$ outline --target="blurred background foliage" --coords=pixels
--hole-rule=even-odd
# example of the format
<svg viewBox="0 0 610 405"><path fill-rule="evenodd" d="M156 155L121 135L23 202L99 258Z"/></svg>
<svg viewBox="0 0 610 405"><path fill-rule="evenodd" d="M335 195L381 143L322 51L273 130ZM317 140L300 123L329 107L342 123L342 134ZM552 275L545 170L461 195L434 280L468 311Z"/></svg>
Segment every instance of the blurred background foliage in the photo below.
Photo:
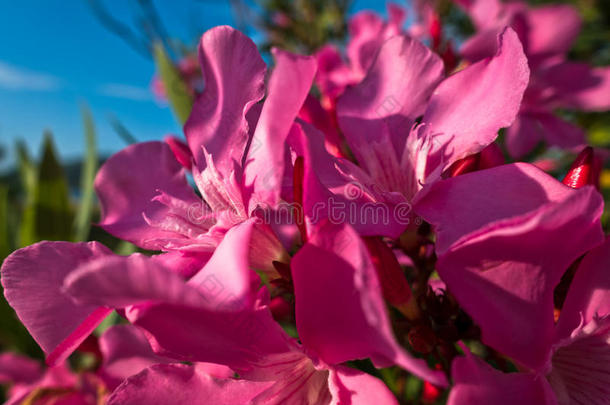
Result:
<svg viewBox="0 0 610 405"><path fill-rule="evenodd" d="M15 249L43 240L100 241L119 254L128 254L135 251L134 246L113 237L94 225L100 214L93 187L96 171L106 158L98 155L94 122L88 107L83 103L81 110L82 129L85 154L81 159L69 163L58 161L57 146L50 130L46 132L37 159L33 158L34 153L21 142L14 144L17 158L8 171L0 175L0 261ZM266 53L274 46L302 53L312 53L328 42L344 47L348 33L347 22L352 2L348 0L231 0L236 27L248 33L256 32L260 50ZM185 123L196 95L180 67L181 60L196 55L197 36L189 43L178 42L166 30L152 0L133 0L137 18L129 24L114 19L110 4L97 0L82 0L88 2L91 11L110 34L119 36L136 52L154 61L168 102L178 122ZM610 0L571 0L565 2L576 6L584 19L582 32L570 54L571 58L602 66L610 64ZM15 315L2 296L0 300L0 351L12 350L42 359L42 353ZM470 20L449 0L431 0L441 17L445 30L457 44L474 32ZM603 148L610 148L610 113L577 113L572 118L586 129L591 145ZM405 377L400 388L407 394L406 403L418 403L422 388L422 381ZM136 141L136 137L114 117L111 124L127 145ZM574 155L538 150L538 154L549 153L563 162L555 175L562 176ZM607 167L602 175L601 184L606 201L610 201L610 171ZM396 384L396 370L387 369L380 372L389 385ZM7 159L7 151L0 145L0 161ZM558 1L530 0L531 4L554 3ZM608 226L608 208L603 222ZM411 21L414 10L410 6ZM104 324L116 322L114 318Z"/></svg>

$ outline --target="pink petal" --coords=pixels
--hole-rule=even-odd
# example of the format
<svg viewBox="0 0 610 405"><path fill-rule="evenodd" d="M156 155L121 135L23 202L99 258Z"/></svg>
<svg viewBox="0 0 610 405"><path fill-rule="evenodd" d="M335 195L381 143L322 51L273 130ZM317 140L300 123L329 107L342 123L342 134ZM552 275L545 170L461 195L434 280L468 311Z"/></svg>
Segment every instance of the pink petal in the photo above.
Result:
<svg viewBox="0 0 610 405"><path fill-rule="evenodd" d="M288 340L281 328L273 319L267 306L247 311L236 312L231 310L231 305L220 302L215 310L209 310L199 307L181 305L163 304L135 307L127 313L129 320L136 325L146 330L150 342L155 352L161 355L183 361L215 363L225 365L241 374L245 374L270 354L283 353L287 350ZM219 299L223 298L222 286L215 286L218 290Z"/></svg>
<svg viewBox="0 0 610 405"><path fill-rule="evenodd" d="M415 202L415 211L434 225L437 232L436 252L443 254L462 237L500 219L508 219L532 212L548 203L560 203L573 195L574 191L536 167L525 163L516 163L467 174L438 182L424 189Z"/></svg>
<svg viewBox="0 0 610 405"><path fill-rule="evenodd" d="M380 46L387 37L383 33L385 23L378 14L370 11L362 11L353 16L348 23L348 27L350 38L346 51L348 57L352 68L358 77L364 75L373 61L376 54Z"/></svg>
<svg viewBox="0 0 610 405"><path fill-rule="evenodd" d="M512 125L506 130L506 146L510 156L517 158L521 158L533 150L544 138L543 131L538 122L535 115L524 113L520 113L517 117Z"/></svg>
<svg viewBox="0 0 610 405"><path fill-rule="evenodd" d="M322 107L319 100L312 95L308 95L298 117L313 125L325 135L325 145L327 150L333 155L339 157L343 155L342 146L343 138L339 133L334 116Z"/></svg>
<svg viewBox="0 0 610 405"><path fill-rule="evenodd" d="M197 99L184 129L189 146L194 156L198 168L202 170L206 165L202 146L214 157L215 164L221 172L225 173L233 167L233 161L241 162L248 139L248 123L245 116L253 105L263 98L266 66L259 53L256 46L247 36L228 26L221 26L210 29L202 36L199 46L199 57L205 83L205 90Z"/></svg>
<svg viewBox="0 0 610 405"><path fill-rule="evenodd" d="M383 382L377 378L363 372L347 367L340 366L330 372L329 385L333 398L331 405L349 404L354 405L384 404L391 405L398 404L397 399Z"/></svg>
<svg viewBox="0 0 610 405"><path fill-rule="evenodd" d="M581 147L586 143L583 130L580 128L558 117L551 113L543 112L521 112L514 124L508 129L507 133L506 142L509 153L516 158L522 157L533 150L536 145L542 140L546 141L549 145L567 149L577 148Z"/></svg>
<svg viewBox="0 0 610 405"><path fill-rule="evenodd" d="M225 379L216 379L208 375L196 366L181 364L170 364L153 366L130 378L114 391L108 400L108 404L132 405L149 404L175 404L200 403L203 399L207 403L218 405L233 405L237 403L247 404L270 384L266 382L253 382L241 380Z"/></svg>
<svg viewBox="0 0 610 405"><path fill-rule="evenodd" d="M316 70L316 63L313 57L302 56L279 50L273 50L276 61L276 66L269 81L269 94L264 104L248 154L245 171L245 184L253 187L253 199L250 206L250 213L258 203L273 207L279 202L285 162L284 157L285 141L293 122L301 108L310 89Z"/></svg>
<svg viewBox="0 0 610 405"><path fill-rule="evenodd" d="M455 0L453 1L465 10L473 21L478 30L488 27L491 25L496 25L498 19L504 7L500 0Z"/></svg>
<svg viewBox="0 0 610 405"><path fill-rule="evenodd" d="M6 352L0 354L0 384L25 384L32 383L42 376L41 365L38 361L34 360L22 355L15 354L15 353Z"/></svg>
<svg viewBox="0 0 610 405"><path fill-rule="evenodd" d="M448 405L486 405L490 404L499 405L512 405L516 404L527 405L558 405L549 385L544 378L534 374L518 373L512 373L506 374L494 369L480 359L469 353L464 357L455 358L452 365L452 374L455 384L450 393L448 400Z"/></svg>
<svg viewBox="0 0 610 405"><path fill-rule="evenodd" d="M610 270L610 237L603 244L589 252L581 262L570 286L557 326L557 333L559 338L566 337L582 323L587 324L597 316L602 317L610 314Z"/></svg>
<svg viewBox="0 0 610 405"><path fill-rule="evenodd" d="M153 352L143 332L131 325L115 325L105 331L99 340L99 344L103 357L102 369L104 374L114 379L117 385L124 379L136 374L148 367L154 364L163 363L170 363L169 359L158 356Z"/></svg>
<svg viewBox="0 0 610 405"><path fill-rule="evenodd" d="M154 250L159 250L163 246L157 239L176 237L177 233L150 226L143 216L144 212L151 219L162 220L168 216L169 210L167 206L153 199L161 191L187 205L201 202L186 181L184 169L176 160L170 148L163 142L146 142L129 146L108 159L98 172L95 182L95 189L101 204L102 216L100 224L105 230L117 237L130 241L143 248Z"/></svg>
<svg viewBox="0 0 610 405"><path fill-rule="evenodd" d="M425 136L431 139L433 146L432 154L428 160L427 173L431 173L437 167L447 168L455 161L480 151L495 139L500 128L507 127L512 123L519 109L523 94L528 84L529 72L527 61L517 34L509 27L499 37L499 51L494 57L480 61L451 76L441 83L434 92L422 121L426 125Z"/></svg>
<svg viewBox="0 0 610 405"><path fill-rule="evenodd" d="M172 151L177 161L187 170L191 170L193 164L192 161L193 157L188 145L176 136L171 135L164 138L164 139Z"/></svg>
<svg viewBox="0 0 610 405"><path fill-rule="evenodd" d="M401 203L384 197L397 198L393 192L381 195L369 193L369 185L376 186L361 169L347 161L333 157L324 148L322 134L310 125L303 122L293 127L288 138L288 142L297 155L304 157L303 201L304 213L308 223L314 224L329 218L331 222L348 223L364 236L378 235L397 237L407 228L410 205L405 202L402 196L398 197ZM337 165L352 168L358 172L349 176L337 170Z"/></svg>
<svg viewBox="0 0 610 405"><path fill-rule="evenodd" d="M460 304L481 328L484 342L532 369L540 369L546 364L553 339L553 290L564 272L580 255L600 243L602 236L599 219L602 211L602 198L592 186L577 190L569 189L531 165L515 164L467 174L437 183L430 194L423 199L428 201L416 207L416 211L433 224L438 232L438 272Z"/></svg>
<svg viewBox="0 0 610 405"><path fill-rule="evenodd" d="M571 62L564 62L552 66L544 70L542 80L556 93L553 101L560 107L588 111L605 111L610 109L610 67L593 68L587 64ZM579 80L573 80L576 76Z"/></svg>
<svg viewBox="0 0 610 405"><path fill-rule="evenodd" d="M551 372L547 377L561 404L570 403L605 404L610 396L610 362L606 360L610 357L610 315L600 317L594 316L592 320L585 324L581 323L571 334L558 342L554 349Z"/></svg>
<svg viewBox="0 0 610 405"><path fill-rule="evenodd" d="M274 381L271 386L255 398L254 404L276 405L289 404L328 404L332 398L328 388L329 384L329 371L323 368L317 369L310 358L297 349L297 350L270 356L257 363L257 368L244 374L244 378L256 381Z"/></svg>
<svg viewBox="0 0 610 405"><path fill-rule="evenodd" d="M334 225L328 222L317 226L308 243L294 256L291 264L294 283L297 330L305 348L321 358L325 363L335 364L350 360L369 357L380 366L397 364L423 378L442 385L446 383L442 375L429 369L424 361L411 358L398 344L394 338L374 266L360 237L348 225Z"/></svg>
<svg viewBox="0 0 610 405"><path fill-rule="evenodd" d="M169 269L180 275L185 279L189 279L202 269L209 260L213 252L190 252L173 251L152 256L153 260L157 261Z"/></svg>
<svg viewBox="0 0 610 405"><path fill-rule="evenodd" d="M250 220L234 227L229 230L203 269L189 280L189 284L196 286L202 285L211 278L218 280L225 286L225 292L235 299L231 302L239 309L250 307L254 302L256 290L260 281L259 277L250 269L249 256L249 251L254 222Z"/></svg>
<svg viewBox="0 0 610 405"><path fill-rule="evenodd" d="M117 257L105 260L98 260L80 268L65 279L66 291L77 301L83 303L100 303L117 308L126 308L126 315L130 322L148 331L147 336L156 353L183 361L209 362L223 364L237 370L247 369L256 360L267 354L286 351L287 340L280 327L274 321L268 308L262 305L260 296L255 307L239 310L239 306L244 299L233 294L227 279L215 274L186 283L181 276L162 266L159 262L145 256L136 254L129 257ZM227 274L235 271L227 268Z"/></svg>
<svg viewBox="0 0 610 405"><path fill-rule="evenodd" d="M111 257L111 251L97 242L82 243L52 242L44 241L19 250L13 253L4 261L1 271L5 297L27 329L47 355L47 362L52 365L59 363L68 357L79 345L112 310L97 305L76 305L61 289L67 275L79 266L103 257Z"/></svg>
<svg viewBox="0 0 610 405"><path fill-rule="evenodd" d="M360 162L364 161L363 150L370 147L370 143L377 142L386 125L397 154L402 153L406 137L406 130L412 126L416 118L423 113L427 102L434 89L443 76L444 68L441 59L423 44L406 36L396 36L383 43L375 59L362 82L355 86L347 89L338 101L337 112L340 126L352 150Z"/></svg>
<svg viewBox="0 0 610 405"><path fill-rule="evenodd" d="M317 62L318 68L315 79L315 83L320 90L323 96L332 100L342 93L347 85L351 84L356 80L351 70L344 62L338 49L331 45L324 45L319 49L315 55Z"/></svg>
<svg viewBox="0 0 610 405"><path fill-rule="evenodd" d="M525 14L528 24L529 30L528 41L528 54L531 58L531 63L535 64L541 60L556 55L564 55L569 51L581 28L581 19L576 9L569 5L550 5L531 9Z"/></svg>

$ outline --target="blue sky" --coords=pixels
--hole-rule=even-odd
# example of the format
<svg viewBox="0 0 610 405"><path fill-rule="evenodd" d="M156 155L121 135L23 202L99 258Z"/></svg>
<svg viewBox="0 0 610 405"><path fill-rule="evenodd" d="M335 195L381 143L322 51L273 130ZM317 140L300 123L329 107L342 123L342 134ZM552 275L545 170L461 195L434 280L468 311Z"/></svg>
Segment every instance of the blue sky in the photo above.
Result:
<svg viewBox="0 0 610 405"><path fill-rule="evenodd" d="M109 115L114 115L140 140L161 139L165 134L182 132L169 109L155 100L149 89L154 67L151 61L139 55L121 40L103 28L91 12L85 0L50 1L46 0L0 0L0 143L10 153L0 165L4 169L13 159L12 150L15 139L22 138L27 142L31 152L38 154L44 128L52 130L61 158L68 160L79 156L83 151L82 128L79 106L82 101L89 103L94 115L100 152L108 155L126 146L107 122ZM190 41L210 27L222 24L235 25L228 1L210 0L156 0L156 4L171 35ZM105 0L106 4L116 18L127 21L134 16L129 2ZM383 11L385 4L378 0L356 0L353 11L369 8Z"/></svg>

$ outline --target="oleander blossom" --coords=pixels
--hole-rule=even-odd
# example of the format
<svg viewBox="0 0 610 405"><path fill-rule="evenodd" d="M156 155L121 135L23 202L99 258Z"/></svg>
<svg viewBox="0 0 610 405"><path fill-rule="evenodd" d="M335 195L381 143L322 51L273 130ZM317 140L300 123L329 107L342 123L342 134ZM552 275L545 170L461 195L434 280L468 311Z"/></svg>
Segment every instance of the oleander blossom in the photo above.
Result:
<svg viewBox="0 0 610 405"><path fill-rule="evenodd" d="M551 337L542 345L540 354L547 358L537 367L524 372L504 374L492 368L471 354L455 360L453 366L456 384L449 399L449 404L480 403L511 403L560 405L569 404L606 404L610 395L610 362L610 277L607 270L610 263L610 238L604 243L587 254L578 267L556 325L547 322L540 334ZM512 357L522 364L531 364L528 354L523 351ZM530 344L528 337L517 335L509 345ZM538 329L540 324L523 324L524 328ZM533 285L526 285L528 289L537 288ZM546 313L547 318L552 317L552 313Z"/></svg>
<svg viewBox="0 0 610 405"><path fill-rule="evenodd" d="M553 4L536 7L530 7L523 1L479 0L455 0L470 16L477 31L472 38L467 39L460 50L462 56L473 63L496 52L495 37L506 25L514 28L524 46L532 76L517 118L507 132L506 145L511 155L517 158L523 157L541 142L564 149L579 149L585 144L584 132L581 128L555 115L554 110L559 109L590 111L606 111L610 109L610 67L592 67L586 63L567 60L567 54L579 34L582 22L577 10L573 6Z"/></svg>

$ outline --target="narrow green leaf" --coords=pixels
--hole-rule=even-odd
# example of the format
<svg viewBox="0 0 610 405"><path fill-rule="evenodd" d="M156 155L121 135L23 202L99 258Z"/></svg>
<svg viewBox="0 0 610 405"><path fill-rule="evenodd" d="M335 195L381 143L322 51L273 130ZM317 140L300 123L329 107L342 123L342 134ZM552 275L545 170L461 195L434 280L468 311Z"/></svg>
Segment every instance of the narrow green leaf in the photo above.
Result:
<svg viewBox="0 0 610 405"><path fill-rule="evenodd" d="M173 62L169 57L165 49L162 44L158 43L154 47L154 58L158 73L163 83L168 100L176 117L181 124L185 123L191 111L193 103L193 98L190 93L188 87Z"/></svg>
<svg viewBox="0 0 610 405"><path fill-rule="evenodd" d="M139 142L136 138L114 115L110 115L109 120L110 124L122 140L128 145L130 145Z"/></svg>
<svg viewBox="0 0 610 405"><path fill-rule="evenodd" d="M23 202L23 211L19 228L19 246L23 247L36 242L35 206L36 194L37 172L37 167L30 157L26 145L21 141L16 142L16 149L18 161L18 167L22 185L22 189L24 197Z"/></svg>
<svg viewBox="0 0 610 405"><path fill-rule="evenodd" d="M83 123L86 148L85 156L83 160L80 176L81 182L81 189L80 202L78 206L74 224L74 228L73 241L87 241L90 230L95 197L94 190L94 181L98 163L95 128L92 115L90 110L84 103L81 108L81 112Z"/></svg>
<svg viewBox="0 0 610 405"><path fill-rule="evenodd" d="M55 150L52 139L52 135L48 132L44 135L43 148L43 157L38 169L37 185L34 208L35 228L35 241L44 240L69 240L71 235L72 216L70 211L68 183L63 170L57 159Z"/></svg>
<svg viewBox="0 0 610 405"><path fill-rule="evenodd" d="M33 201L36 184L37 169L35 164L30 157L26 146L24 142L19 139L16 143L16 149L18 161L19 172L22 183L22 186L27 196Z"/></svg>

